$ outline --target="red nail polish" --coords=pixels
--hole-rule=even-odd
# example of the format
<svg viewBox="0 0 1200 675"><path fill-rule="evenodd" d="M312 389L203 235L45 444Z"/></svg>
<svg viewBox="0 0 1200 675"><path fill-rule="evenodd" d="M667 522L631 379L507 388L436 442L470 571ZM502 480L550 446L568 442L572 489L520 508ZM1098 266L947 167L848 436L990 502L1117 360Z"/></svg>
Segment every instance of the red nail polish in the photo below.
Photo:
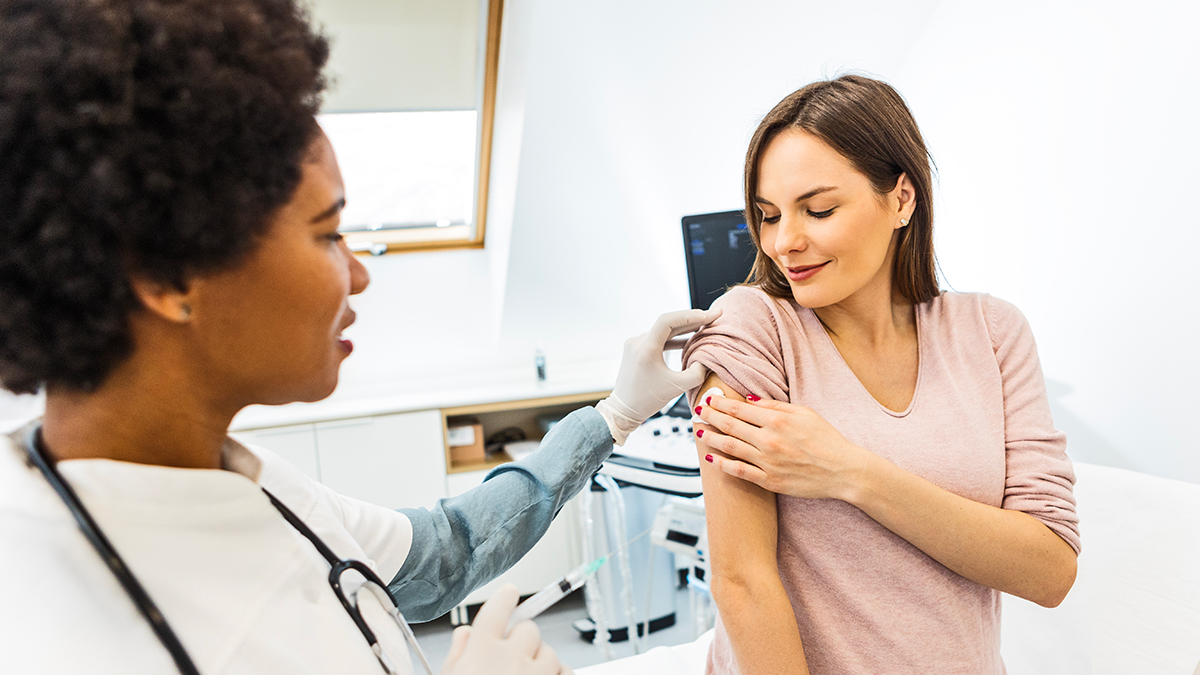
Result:
<svg viewBox="0 0 1200 675"><path fill-rule="evenodd" d="M761 400L759 396L752 394L747 394L747 399L752 402L756 402L760 400Z"/></svg>
<svg viewBox="0 0 1200 675"><path fill-rule="evenodd" d="M703 430L697 430L696 435L698 438L702 437L703 433Z"/></svg>
<svg viewBox="0 0 1200 675"><path fill-rule="evenodd" d="M707 397L706 396L705 403L707 405L711 405L711 396Z"/></svg>
<svg viewBox="0 0 1200 675"><path fill-rule="evenodd" d="M696 415L700 415L701 413L701 407L699 406L697 406L694 411Z"/></svg>
<svg viewBox="0 0 1200 675"><path fill-rule="evenodd" d="M713 458L711 454L707 454L705 457L706 461L710 462L708 463L713 463Z"/></svg>

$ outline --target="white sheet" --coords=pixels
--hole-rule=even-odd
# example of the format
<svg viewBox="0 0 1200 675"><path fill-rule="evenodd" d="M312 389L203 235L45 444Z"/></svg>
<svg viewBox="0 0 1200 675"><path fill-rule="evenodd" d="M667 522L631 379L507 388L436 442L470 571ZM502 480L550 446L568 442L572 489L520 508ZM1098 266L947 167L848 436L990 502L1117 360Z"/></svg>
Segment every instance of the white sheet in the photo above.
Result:
<svg viewBox="0 0 1200 675"><path fill-rule="evenodd" d="M1009 675L1200 675L1200 486L1113 468L1077 463L1077 495L1083 542L1076 585L1062 606L1051 610L1005 595L1001 646ZM696 641L675 647L659 647L645 654L578 670L579 675L701 675L712 636L711 630Z"/></svg>
<svg viewBox="0 0 1200 675"><path fill-rule="evenodd" d="M616 660L577 670L577 675L698 675L704 672L708 650L713 637L713 630L709 630L695 641L672 647L656 647L641 655Z"/></svg>
<svg viewBox="0 0 1200 675"><path fill-rule="evenodd" d="M1200 664L1200 485L1155 477L1135 472L1088 464L1075 464L1078 478L1076 489L1083 542L1076 585L1062 606L1051 611L1006 595L1002 631L1002 650L1010 675L1188 675Z"/></svg>

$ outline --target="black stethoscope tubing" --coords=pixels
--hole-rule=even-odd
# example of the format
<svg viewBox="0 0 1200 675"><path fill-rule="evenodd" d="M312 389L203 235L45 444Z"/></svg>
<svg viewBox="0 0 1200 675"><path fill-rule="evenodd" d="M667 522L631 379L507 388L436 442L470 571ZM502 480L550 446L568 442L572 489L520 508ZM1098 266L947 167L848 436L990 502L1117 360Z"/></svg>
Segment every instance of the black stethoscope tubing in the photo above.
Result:
<svg viewBox="0 0 1200 675"><path fill-rule="evenodd" d="M27 454L68 508L85 537L107 565L170 654L182 675L200 675L193 661L159 609L97 525L72 488L66 482L46 455L40 424L29 431L25 444ZM329 579L341 603L372 647L376 646L377 640L373 632L341 591L340 574L346 569L355 569L368 580L386 589L386 585L374 571L359 561L339 559L327 545L296 515L265 488L261 488L272 504L290 524L309 540L331 566Z"/></svg>
<svg viewBox="0 0 1200 675"><path fill-rule="evenodd" d="M26 443L27 453L68 508L85 537L107 565L170 654L180 672L184 675L201 675L184 647L154 602L97 525L72 489L45 455L40 425L31 431Z"/></svg>

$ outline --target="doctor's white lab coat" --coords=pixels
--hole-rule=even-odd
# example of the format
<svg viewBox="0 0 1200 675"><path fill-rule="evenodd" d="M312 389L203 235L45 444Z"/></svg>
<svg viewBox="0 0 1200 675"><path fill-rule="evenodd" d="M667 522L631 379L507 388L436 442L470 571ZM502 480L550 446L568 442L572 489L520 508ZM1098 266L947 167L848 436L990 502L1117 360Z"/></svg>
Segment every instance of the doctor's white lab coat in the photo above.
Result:
<svg viewBox="0 0 1200 675"><path fill-rule="evenodd" d="M338 556L366 561L385 580L391 580L409 554L413 527L403 514L341 496L313 482L275 454L257 448L252 451L231 441L225 448L226 471L180 469L103 460L60 461L59 470L164 615L200 671L206 675L255 673L376 674L384 672L363 636L328 585L329 563L269 502L260 484L296 513ZM80 532L66 507L36 468L27 466L10 437L0 435L0 539L4 546L0 572L0 673L170 674L177 671L172 659L121 586ZM371 627L384 626L380 639L407 654L401 632L377 614L368 619ZM359 596L365 613L377 613L378 605L368 609L365 592ZM405 659L396 666L409 673L412 665Z"/></svg>
<svg viewBox="0 0 1200 675"><path fill-rule="evenodd" d="M583 407L557 423L531 457L492 469L481 486L427 508L393 511L339 495L312 481L274 453L229 442L225 447L224 470L188 470L101 460L74 460L57 463L59 470L160 609L203 675L254 673L377 674L383 669L328 584L329 564L303 536L286 522L259 487L265 487L309 526L338 556L367 562L386 582L409 621L433 620L515 563L540 539L564 504L585 486L612 450L613 439L605 421L593 408ZM27 435L23 429L0 440L0 673L176 673L170 656L107 567L79 531L68 510L20 447ZM396 627L376 615L371 627L384 626L378 637L402 654L406 649ZM363 593L364 614L380 610ZM412 661L400 657L396 665L409 670Z"/></svg>

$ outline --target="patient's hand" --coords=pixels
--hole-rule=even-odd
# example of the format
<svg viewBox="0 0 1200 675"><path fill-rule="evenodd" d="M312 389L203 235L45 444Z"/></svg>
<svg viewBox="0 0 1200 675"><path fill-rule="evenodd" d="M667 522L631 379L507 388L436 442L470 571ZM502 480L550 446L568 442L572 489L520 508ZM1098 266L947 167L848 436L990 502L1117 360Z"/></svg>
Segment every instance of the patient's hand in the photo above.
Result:
<svg viewBox="0 0 1200 675"><path fill-rule="evenodd" d="M834 498L850 501L869 462L875 456L850 442L835 428L810 408L777 401L762 400L752 396L744 402L713 395L699 406L699 416L706 424L696 426L696 433L709 448L719 451L705 457L722 472L756 484L772 492L807 498Z"/></svg>

